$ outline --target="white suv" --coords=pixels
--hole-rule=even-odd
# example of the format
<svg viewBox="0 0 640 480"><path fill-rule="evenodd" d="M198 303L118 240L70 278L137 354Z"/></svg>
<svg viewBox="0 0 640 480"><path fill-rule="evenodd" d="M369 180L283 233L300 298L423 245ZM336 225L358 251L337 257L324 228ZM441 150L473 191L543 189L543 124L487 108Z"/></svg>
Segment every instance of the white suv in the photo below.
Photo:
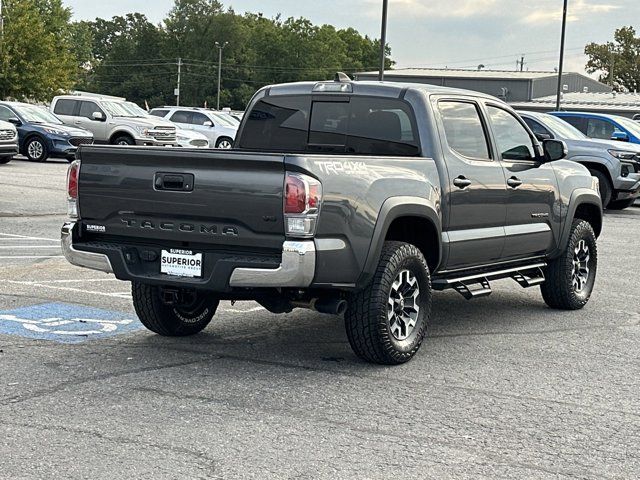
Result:
<svg viewBox="0 0 640 480"><path fill-rule="evenodd" d="M238 128L237 124L225 118L217 112L208 109L188 107L169 106L152 109L149 114L169 120L177 125L182 129L192 130L203 134L209 139L209 143L216 148L228 149L232 147Z"/></svg>
<svg viewBox="0 0 640 480"><path fill-rule="evenodd" d="M124 99L116 97L107 97L86 95L67 95L54 97L49 109L67 125L83 128L93 133L95 143L103 143L123 145L172 146L177 146L175 125L157 118L140 116L131 111Z"/></svg>

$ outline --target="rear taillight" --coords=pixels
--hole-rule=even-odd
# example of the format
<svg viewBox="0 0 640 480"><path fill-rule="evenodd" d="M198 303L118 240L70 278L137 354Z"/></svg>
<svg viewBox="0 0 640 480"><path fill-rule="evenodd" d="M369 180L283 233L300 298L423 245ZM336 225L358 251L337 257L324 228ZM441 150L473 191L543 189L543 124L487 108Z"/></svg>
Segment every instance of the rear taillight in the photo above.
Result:
<svg viewBox="0 0 640 480"><path fill-rule="evenodd" d="M285 227L287 236L294 237L311 237L315 235L318 215L320 210L322 199L322 184L317 180L307 175L295 173L287 173L285 179L284 200Z"/></svg>
<svg viewBox="0 0 640 480"><path fill-rule="evenodd" d="M67 177L67 191L68 213L69 218L78 218L78 187L80 167L80 161L75 159L68 168Z"/></svg>

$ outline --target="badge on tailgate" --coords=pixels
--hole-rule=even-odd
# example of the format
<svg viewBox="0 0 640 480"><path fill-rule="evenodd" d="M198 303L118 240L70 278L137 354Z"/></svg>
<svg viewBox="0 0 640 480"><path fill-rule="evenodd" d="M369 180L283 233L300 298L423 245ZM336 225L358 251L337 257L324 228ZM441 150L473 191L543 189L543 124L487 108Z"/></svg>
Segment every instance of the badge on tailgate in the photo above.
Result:
<svg viewBox="0 0 640 480"><path fill-rule="evenodd" d="M189 250L171 249L161 251L161 273L175 276L188 277L202 277L202 253L194 253Z"/></svg>

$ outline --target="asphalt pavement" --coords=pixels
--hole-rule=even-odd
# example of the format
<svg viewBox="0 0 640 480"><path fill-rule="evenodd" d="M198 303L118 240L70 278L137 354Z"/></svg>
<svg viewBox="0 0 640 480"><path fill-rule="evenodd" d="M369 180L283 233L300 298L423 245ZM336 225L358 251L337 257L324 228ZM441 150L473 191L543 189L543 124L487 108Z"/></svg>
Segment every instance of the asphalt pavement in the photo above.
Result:
<svg viewBox="0 0 640 480"><path fill-rule="evenodd" d="M142 329L132 309L129 285L105 274L70 266L61 256L57 237L66 212L64 185L67 161L39 164L16 160L0 167L0 478L216 478L375 479L398 478L535 478L628 479L640 477L640 313L637 242L640 237L640 208L607 214L599 248L600 261L595 293L584 311L560 312L547 309L537 288L524 290L512 281L495 282L493 295L469 302L454 292L435 293L429 336L415 360L398 367L378 367L361 362L351 353L341 318L301 310L285 315L272 315L253 302L225 303L204 333L190 338L162 338Z"/></svg>

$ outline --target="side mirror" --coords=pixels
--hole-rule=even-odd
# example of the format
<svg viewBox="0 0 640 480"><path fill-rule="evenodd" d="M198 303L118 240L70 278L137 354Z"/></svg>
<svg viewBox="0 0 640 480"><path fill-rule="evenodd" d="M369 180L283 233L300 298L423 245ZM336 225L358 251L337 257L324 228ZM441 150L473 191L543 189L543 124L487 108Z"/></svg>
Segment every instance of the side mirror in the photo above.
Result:
<svg viewBox="0 0 640 480"><path fill-rule="evenodd" d="M9 118L7 121L12 124L18 127L22 125L22 123L19 119L14 117L15 118Z"/></svg>
<svg viewBox="0 0 640 480"><path fill-rule="evenodd" d="M101 112L96 111L92 113L92 119L96 121L105 121L104 114Z"/></svg>
<svg viewBox="0 0 640 480"><path fill-rule="evenodd" d="M537 133L535 135L538 140L544 142L542 141L548 140L553 138L550 134L546 133Z"/></svg>
<svg viewBox="0 0 640 480"><path fill-rule="evenodd" d="M620 131L616 131L612 134L611 138L612 140L625 142L629 142L629 137L627 133Z"/></svg>
<svg viewBox="0 0 640 480"><path fill-rule="evenodd" d="M203 126L209 127L213 127L213 123L210 121L205 121L203 124Z"/></svg>
<svg viewBox="0 0 640 480"><path fill-rule="evenodd" d="M567 156L568 150L565 142L560 140L551 139L543 140L543 147L545 158L545 160L549 162L563 159Z"/></svg>

